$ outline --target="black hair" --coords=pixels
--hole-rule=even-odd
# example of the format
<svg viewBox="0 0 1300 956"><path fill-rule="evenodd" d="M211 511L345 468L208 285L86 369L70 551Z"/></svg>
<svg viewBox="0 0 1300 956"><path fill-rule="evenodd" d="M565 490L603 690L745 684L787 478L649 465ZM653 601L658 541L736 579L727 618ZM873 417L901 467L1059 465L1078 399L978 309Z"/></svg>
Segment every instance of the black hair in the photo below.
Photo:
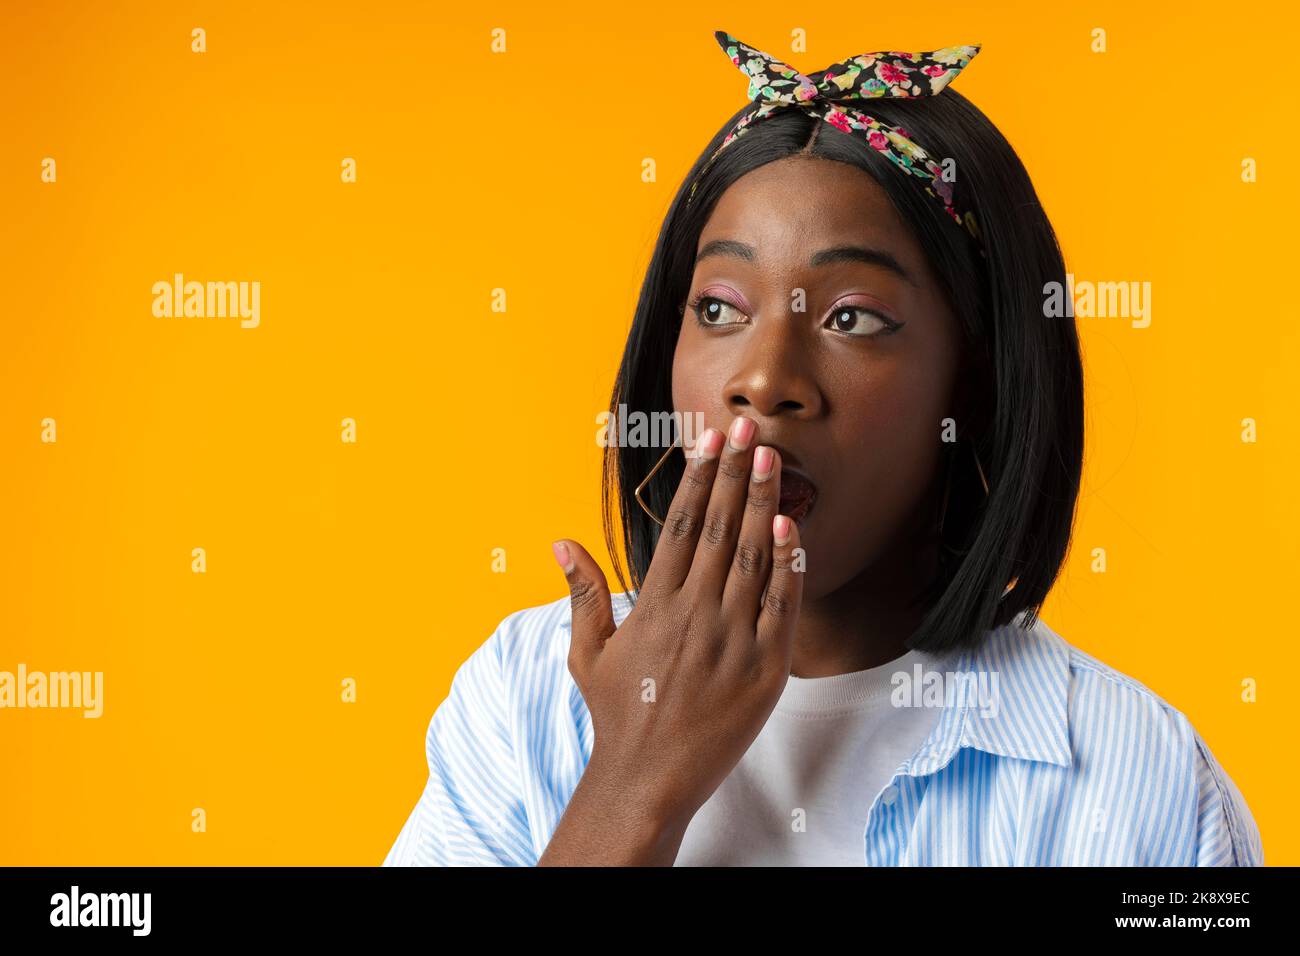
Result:
<svg viewBox="0 0 1300 956"><path fill-rule="evenodd" d="M702 152L676 193L661 229L644 281L611 399L611 414L672 412L671 369L699 237L720 195L749 170L799 153L849 164L871 175L912 228L962 329L964 365L957 382L963 410L956 443L944 443L949 482L938 573L923 595L926 615L906 646L932 653L978 645L986 631L1007 624L1025 611L1021 626L1032 626L1068 552L1080 482L1083 448L1083 378L1077 331L1071 318L1047 318L1043 305L1045 284L1066 282L1064 261L1056 237L1021 160L1001 133L967 98L950 88L937 95L914 99L872 99L866 111L886 123L902 127L936 160L955 162L955 206L974 212L985 253L924 188L924 179L903 173L856 135L846 134L801 109L783 109L753 125L705 167L708 158L747 107L732 116ZM660 528L635 501L634 491L663 454L663 448L610 446L606 449L602 500L606 543L624 592L638 591L650 564ZM683 471L683 455L671 455L642 495L658 515L665 515ZM631 586L618 557L614 509L620 515ZM688 204L690 184L700 175L695 195ZM990 488L986 497L976 459Z"/></svg>

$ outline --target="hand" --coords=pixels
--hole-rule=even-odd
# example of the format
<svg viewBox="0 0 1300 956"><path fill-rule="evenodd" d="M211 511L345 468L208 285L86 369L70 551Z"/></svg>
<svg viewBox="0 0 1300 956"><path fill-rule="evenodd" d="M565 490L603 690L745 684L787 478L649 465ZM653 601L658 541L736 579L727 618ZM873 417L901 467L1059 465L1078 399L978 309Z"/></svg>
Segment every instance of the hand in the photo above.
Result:
<svg viewBox="0 0 1300 956"><path fill-rule="evenodd" d="M556 559L564 566L571 593L572 633L568 664L591 713L595 738L591 767L600 767L605 791L635 805L652 820L679 833L740 760L766 722L787 683L802 591L802 574L792 570L792 556L800 541L796 524L779 514L780 453L764 446L752 447L756 427L750 419L736 418L727 441L717 429L706 430L689 457L635 605L621 626L614 627L610 593L603 573L584 548L572 541L555 542Z"/></svg>

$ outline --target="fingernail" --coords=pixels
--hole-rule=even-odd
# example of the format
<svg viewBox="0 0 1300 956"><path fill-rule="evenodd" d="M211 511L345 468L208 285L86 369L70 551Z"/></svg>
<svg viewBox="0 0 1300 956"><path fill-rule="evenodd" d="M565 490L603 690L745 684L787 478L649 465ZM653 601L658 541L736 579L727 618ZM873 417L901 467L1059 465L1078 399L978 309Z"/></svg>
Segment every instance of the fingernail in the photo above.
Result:
<svg viewBox="0 0 1300 956"><path fill-rule="evenodd" d="M742 417L738 417L733 421L730 431L730 446L737 451L744 451L748 446L754 432L755 424L752 420Z"/></svg>
<svg viewBox="0 0 1300 956"><path fill-rule="evenodd" d="M773 531L775 544L779 546L784 546L790 539L790 517L783 515L776 515L773 520Z"/></svg>
<svg viewBox="0 0 1300 956"><path fill-rule="evenodd" d="M756 482L766 481L772 473L774 454L772 447L759 445L755 451L753 470L753 477Z"/></svg>
<svg viewBox="0 0 1300 956"><path fill-rule="evenodd" d="M567 575L571 571L574 565L567 545L562 541L555 541L552 546L554 555L557 562Z"/></svg>
<svg viewBox="0 0 1300 956"><path fill-rule="evenodd" d="M718 429L708 428L701 436L697 444L696 461L711 460L717 457L721 450L724 438L723 434Z"/></svg>

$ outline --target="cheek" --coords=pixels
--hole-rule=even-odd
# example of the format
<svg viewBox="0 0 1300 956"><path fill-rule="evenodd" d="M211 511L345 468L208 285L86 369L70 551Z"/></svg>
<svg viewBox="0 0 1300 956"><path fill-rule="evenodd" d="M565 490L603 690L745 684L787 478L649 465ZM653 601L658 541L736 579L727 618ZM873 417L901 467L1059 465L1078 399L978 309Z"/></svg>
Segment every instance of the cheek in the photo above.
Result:
<svg viewBox="0 0 1300 956"><path fill-rule="evenodd" d="M680 412L698 411L708 414L721 390L719 375L724 373L717 363L708 361L705 351L692 341L696 333L684 324L675 349L672 371L671 387L674 410Z"/></svg>
<svg viewBox="0 0 1300 956"><path fill-rule="evenodd" d="M902 348L874 366L870 378L858 387L858 406L872 427L897 442L914 446L918 443L928 445L939 440L943 418L952 413L951 401L958 361L955 324L950 321L925 323L924 335L917 335Z"/></svg>
<svg viewBox="0 0 1300 956"><path fill-rule="evenodd" d="M933 360L934 356L900 355L876 363L866 374L849 374L839 380L839 386L829 398L835 406L834 426L836 444L843 450L843 473L869 476L878 501L889 511L924 491L939 457L943 417L949 413L951 370L946 362Z"/></svg>
<svg viewBox="0 0 1300 956"><path fill-rule="evenodd" d="M854 415L862 424L869 437L873 435L890 445L913 445L922 437L937 440L948 400L946 382L936 378L920 378L912 376L876 375L870 383L859 390L854 400L859 413Z"/></svg>

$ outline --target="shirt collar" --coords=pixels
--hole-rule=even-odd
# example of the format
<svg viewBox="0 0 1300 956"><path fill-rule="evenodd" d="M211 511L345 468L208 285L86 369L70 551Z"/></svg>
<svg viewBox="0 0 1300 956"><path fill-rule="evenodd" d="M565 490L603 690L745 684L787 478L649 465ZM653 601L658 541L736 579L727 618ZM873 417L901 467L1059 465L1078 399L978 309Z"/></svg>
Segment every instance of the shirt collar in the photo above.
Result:
<svg viewBox="0 0 1300 956"><path fill-rule="evenodd" d="M943 674L943 709L936 727L918 750L903 766L903 772L916 776L931 774L946 765L961 747L971 747L997 756L1071 766L1068 719L1070 648L1039 618L1030 629L1023 626L1027 612L1021 612L1011 623L986 631L984 640L978 647L958 650L930 659L923 669ZM631 609L625 595L617 594L613 602L615 623L620 625Z"/></svg>
<svg viewBox="0 0 1300 956"><path fill-rule="evenodd" d="M938 724L916 754L904 765L904 772L917 776L935 772L947 764L961 747L971 747L997 756L1050 763L1067 767L1072 763L1068 726L1069 646L1040 619L1030 628L1023 627L1026 611L1010 623L985 632L985 640L977 648L961 649L935 659L926 669L940 671L944 678L944 705Z"/></svg>

